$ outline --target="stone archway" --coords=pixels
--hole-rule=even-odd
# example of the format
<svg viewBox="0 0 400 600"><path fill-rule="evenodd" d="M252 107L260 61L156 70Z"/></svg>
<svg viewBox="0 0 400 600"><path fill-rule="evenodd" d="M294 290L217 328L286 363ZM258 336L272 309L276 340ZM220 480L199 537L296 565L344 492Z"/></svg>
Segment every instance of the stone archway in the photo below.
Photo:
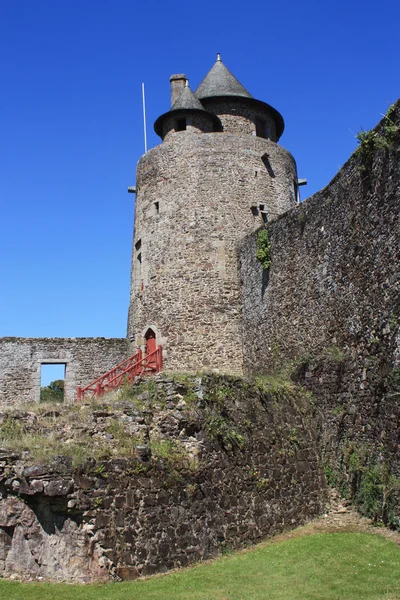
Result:
<svg viewBox="0 0 400 600"><path fill-rule="evenodd" d="M148 328L145 334L146 346L146 354L150 354L152 352L156 350L156 334L152 328Z"/></svg>
<svg viewBox="0 0 400 600"><path fill-rule="evenodd" d="M144 337L146 341L145 348L145 355L150 357L147 362L147 365L151 367L156 365L156 356L155 352L157 348L156 335L153 329L149 327L145 333Z"/></svg>

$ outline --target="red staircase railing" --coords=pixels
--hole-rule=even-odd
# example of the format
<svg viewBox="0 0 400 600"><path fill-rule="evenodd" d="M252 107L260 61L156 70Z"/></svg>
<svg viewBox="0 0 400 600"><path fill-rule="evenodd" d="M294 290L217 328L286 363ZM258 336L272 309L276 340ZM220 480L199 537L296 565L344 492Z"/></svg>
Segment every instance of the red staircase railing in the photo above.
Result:
<svg viewBox="0 0 400 600"><path fill-rule="evenodd" d="M135 377L145 375L152 374L160 371L162 367L162 346L157 346L156 350L144 356L141 350L137 350L136 354L127 359L85 387L77 386L77 400L83 400L86 394L90 394L91 397L99 397L108 391L119 387L126 382L132 381Z"/></svg>

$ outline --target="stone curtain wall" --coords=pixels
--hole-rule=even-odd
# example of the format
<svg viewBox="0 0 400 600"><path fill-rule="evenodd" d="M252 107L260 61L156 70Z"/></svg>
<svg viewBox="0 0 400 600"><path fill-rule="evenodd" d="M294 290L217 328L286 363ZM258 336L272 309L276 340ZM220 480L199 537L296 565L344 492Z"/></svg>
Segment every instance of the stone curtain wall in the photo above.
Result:
<svg viewBox="0 0 400 600"><path fill-rule="evenodd" d="M127 340L123 338L11 338L0 338L0 408L32 401L38 402L40 395L40 384L41 364L48 363L66 363L65 392L65 401L70 402L75 398L77 385L86 385L127 358Z"/></svg>
<svg viewBox="0 0 400 600"><path fill-rule="evenodd" d="M374 469L375 483L388 492L388 472L400 476L399 443L400 409L400 153L400 137L397 131L392 139L385 131L385 120L375 129L375 144L357 151L328 186L298 207L279 218L268 227L272 248L270 268L268 274L255 259L257 234L250 236L243 245L241 257L242 266L245 361L248 372L278 371L295 363L299 381L314 393L318 427L326 467L335 471L336 483L345 482L357 496L363 475ZM393 124L400 123L398 102L391 120ZM387 514L375 514L376 519L394 523Z"/></svg>
<svg viewBox="0 0 400 600"><path fill-rule="evenodd" d="M399 441L400 419L400 379L396 381L392 375L393 369L383 370L379 363L379 347L367 359L367 368L360 377L360 365L356 357L346 356L325 355L318 357L311 357L300 365L295 378L317 398L315 417L322 451L323 461L331 472L333 484L360 484L355 480L367 466L379 465L400 478ZM354 453L353 464L360 472L353 471L350 458ZM388 523L399 528L400 521ZM389 482L377 479L375 483L384 484ZM371 368L376 361L378 368ZM358 465L354 465L356 458Z"/></svg>
<svg viewBox="0 0 400 600"><path fill-rule="evenodd" d="M56 423L51 415L43 412L35 419L33 413L1 414L0 419L10 431L12 418L29 431L48 418L52 420L59 440L58 455L47 464L28 466L26 452L23 461L17 451L0 453L0 542L4 550L0 554L0 575L21 574L25 577L75 581L93 581L110 578L130 579L174 568L212 557L223 549L238 548L299 524L321 513L326 503L326 482L322 472L307 395L292 388L268 388L225 377L204 377L177 383L159 376L138 390L136 398L119 396L118 402L110 399L102 406L85 406L85 430L92 440L89 449L94 454L97 441L107 439L111 450L118 434L126 445L131 440L130 458L125 457L99 460L90 457L79 467L71 468L71 459L63 455L63 441L73 439L75 423L78 435L82 435L82 425L77 412L72 420L63 415L68 406L61 407ZM136 441L138 434L144 437L145 443ZM65 420L69 424L62 433ZM163 447L170 451L159 453Z"/></svg>
<svg viewBox="0 0 400 600"><path fill-rule="evenodd" d="M306 353L318 354L331 345L346 349L357 359L358 370L355 374L354 386L356 390L369 388L370 373L378 370L389 371L399 364L400 284L400 153L394 149L400 143L398 134L393 149L379 148L369 154L356 153L326 188L276 220L268 227L272 248L270 270L265 272L255 258L257 233L248 237L242 248L241 258L243 287L243 307L245 359L247 370L258 372L273 369ZM382 122L375 132L385 141ZM399 104L395 113L399 122Z"/></svg>
<svg viewBox="0 0 400 600"><path fill-rule="evenodd" d="M221 133L194 134L188 131L171 134L169 141L151 150L139 161L137 175L137 196L135 210L135 233L132 264L131 297L128 336L134 346L143 346L146 329L150 327L157 333L157 342L163 345L164 366L165 370L191 372L214 369L227 373L242 373L240 277L238 272L237 245L244 235L256 229L263 222L257 206L264 204L270 219L296 204L292 185L296 178L296 167L292 156L285 150L269 140ZM269 156L267 166L261 158L266 152ZM253 215L252 206L257 208Z"/></svg>

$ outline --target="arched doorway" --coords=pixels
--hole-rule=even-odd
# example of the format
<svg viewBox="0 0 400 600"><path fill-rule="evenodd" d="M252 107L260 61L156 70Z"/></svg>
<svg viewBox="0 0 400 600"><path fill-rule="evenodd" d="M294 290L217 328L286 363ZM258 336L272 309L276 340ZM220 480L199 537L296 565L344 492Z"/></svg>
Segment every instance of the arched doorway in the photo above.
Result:
<svg viewBox="0 0 400 600"><path fill-rule="evenodd" d="M145 352L146 356L151 355L147 362L147 367L156 367L156 353L155 355L156 347L156 335L153 329L149 328L146 332L145 336L146 344Z"/></svg>

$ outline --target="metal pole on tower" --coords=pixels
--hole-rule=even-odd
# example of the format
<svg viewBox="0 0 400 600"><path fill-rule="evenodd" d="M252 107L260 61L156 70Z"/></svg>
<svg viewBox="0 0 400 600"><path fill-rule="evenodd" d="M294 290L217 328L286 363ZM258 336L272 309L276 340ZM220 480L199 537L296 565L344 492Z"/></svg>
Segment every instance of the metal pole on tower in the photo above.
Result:
<svg viewBox="0 0 400 600"><path fill-rule="evenodd" d="M144 141L145 153L147 153L147 140L146 121L146 116L145 97L145 90L144 83L142 83L142 98L143 110L144 130Z"/></svg>

